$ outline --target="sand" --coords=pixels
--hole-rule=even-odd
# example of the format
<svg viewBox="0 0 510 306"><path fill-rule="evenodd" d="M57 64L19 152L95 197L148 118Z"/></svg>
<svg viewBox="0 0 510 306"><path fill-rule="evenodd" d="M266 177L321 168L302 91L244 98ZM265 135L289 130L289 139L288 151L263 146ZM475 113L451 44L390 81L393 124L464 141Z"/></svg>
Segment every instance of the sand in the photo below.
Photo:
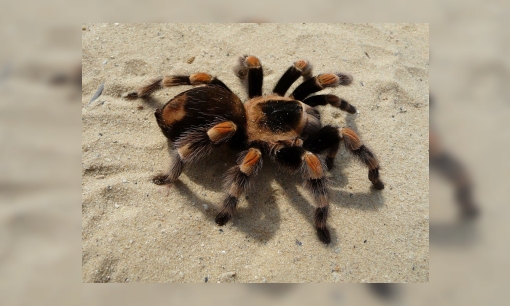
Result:
<svg viewBox="0 0 510 306"><path fill-rule="evenodd" d="M85 24L82 31L83 53L82 120L82 282L413 282L429 282L429 271L428 79L429 69L429 27L425 24ZM357 107L359 114L351 115L329 106L319 106L323 124L353 127L377 155L382 166L381 175L387 187L381 192L372 189L367 178L367 170L342 148L337 156L336 167L329 173L331 198L329 224L333 241L327 247L318 240L312 223L313 209L311 198L301 185L301 176L281 171L267 158L251 189L242 197L235 218L222 228L213 222L225 195L221 182L223 173L235 163L235 153L221 147L208 157L185 169L178 182L169 187L153 185L150 177L167 169L169 162L166 141L154 119L153 110L189 87L176 87L159 91L151 102L125 100L120 96L157 76L209 72L224 81L244 102L247 98L246 90L233 72L238 56L250 53L259 57L264 67L264 93L269 93L283 72L296 60L307 59L314 65L314 73L345 71L355 77L352 85L323 91L338 95ZM105 86L101 96L89 104L91 98L103 82Z"/></svg>

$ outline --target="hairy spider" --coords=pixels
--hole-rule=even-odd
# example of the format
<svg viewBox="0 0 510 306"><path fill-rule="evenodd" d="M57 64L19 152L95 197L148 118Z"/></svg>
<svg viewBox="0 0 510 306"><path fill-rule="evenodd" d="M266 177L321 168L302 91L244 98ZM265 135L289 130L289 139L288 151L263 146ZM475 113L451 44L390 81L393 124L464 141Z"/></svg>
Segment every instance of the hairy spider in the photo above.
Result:
<svg viewBox="0 0 510 306"><path fill-rule="evenodd" d="M215 147L224 143L228 143L235 148L242 151L236 165L228 170L225 179L225 187L228 193L223 203L223 208L216 217L215 222L221 226L227 223L235 211L239 198L262 165L262 155L270 155L275 162L291 170L300 170L306 187L313 195L316 207L314 221L319 239L326 244L331 242L330 233L326 226L329 202L326 184L326 171L331 169L339 147L340 142L369 168L368 177L376 189L383 189L384 185L379 177L379 164L375 156L362 142L357 134L350 128L340 128L330 125L321 126L319 112L312 107L319 105L331 105L352 114L357 110L346 101L334 95L310 95L325 88L341 85L348 85L353 81L350 76L342 73L332 74L322 74L312 77L312 70L309 62L302 60L297 61L283 74L270 95L262 95L263 71L259 58L253 56L240 57L239 65L236 69L237 76L246 82L250 100L244 103L220 80L205 73L162 77L136 91L128 94L127 99L146 98L155 91L167 87L182 85L206 85L188 90L176 96L155 112L157 122L163 133L168 139L169 149L173 158L169 170L166 174L154 177L153 182L159 185L169 184L177 180L185 164L194 162L199 158L205 156ZM305 80L289 96L285 97L287 90L301 75Z"/></svg>

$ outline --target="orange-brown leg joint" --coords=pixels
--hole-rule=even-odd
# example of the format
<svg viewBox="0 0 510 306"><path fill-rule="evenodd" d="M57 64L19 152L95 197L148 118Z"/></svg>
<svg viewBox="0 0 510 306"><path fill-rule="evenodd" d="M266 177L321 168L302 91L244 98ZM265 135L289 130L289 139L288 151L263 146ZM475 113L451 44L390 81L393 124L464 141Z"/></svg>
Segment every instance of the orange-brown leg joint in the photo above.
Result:
<svg viewBox="0 0 510 306"><path fill-rule="evenodd" d="M341 130L341 134L345 143L349 149L353 151L356 150L360 148L362 144L361 140L357 134L351 129L347 128L342 128Z"/></svg>
<svg viewBox="0 0 510 306"><path fill-rule="evenodd" d="M295 68L301 71L303 77L306 79L310 77L311 77L312 69L311 65L307 61L303 60L300 60L296 62L295 61L294 66Z"/></svg>
<svg viewBox="0 0 510 306"><path fill-rule="evenodd" d="M306 152L303 157L303 159L306 163L309 170L309 179L318 179L323 177L324 175L323 174L322 165L320 161L317 156L310 152Z"/></svg>
<svg viewBox="0 0 510 306"><path fill-rule="evenodd" d="M240 171L247 175L251 175L253 172L257 163L258 163L260 159L262 154L260 150L255 148L250 148L243 161L241 165L240 166Z"/></svg>
<svg viewBox="0 0 510 306"><path fill-rule="evenodd" d="M227 121L218 124L213 127L207 131L207 133L211 141L215 143L226 139L231 137L236 131L237 130L237 126L231 121Z"/></svg>
<svg viewBox="0 0 510 306"><path fill-rule="evenodd" d="M197 73L195 74L191 74L189 78L192 85L203 84L207 84L211 82L212 78L212 76L208 74L204 73Z"/></svg>
<svg viewBox="0 0 510 306"><path fill-rule="evenodd" d="M245 62L248 68L259 68L260 66L260 62L258 58L254 56L248 56L247 58L246 56Z"/></svg>
<svg viewBox="0 0 510 306"><path fill-rule="evenodd" d="M308 66L308 62L304 60L300 60L296 62L295 61L294 66L297 68L301 70L303 70Z"/></svg>
<svg viewBox="0 0 510 306"><path fill-rule="evenodd" d="M322 74L318 76L317 77L317 81L318 83L322 88L336 86L339 84L339 78L337 75L333 74Z"/></svg>

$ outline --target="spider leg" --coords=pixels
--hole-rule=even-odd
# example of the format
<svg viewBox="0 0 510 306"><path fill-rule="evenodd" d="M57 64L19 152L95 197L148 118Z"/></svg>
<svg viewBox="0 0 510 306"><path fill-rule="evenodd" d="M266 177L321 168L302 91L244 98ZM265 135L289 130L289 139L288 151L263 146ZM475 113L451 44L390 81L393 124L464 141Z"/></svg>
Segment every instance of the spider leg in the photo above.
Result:
<svg viewBox="0 0 510 306"><path fill-rule="evenodd" d="M357 111L355 107L350 104L346 101L334 95L328 95L318 95L306 98L302 102L313 107L319 105L325 105L329 104L335 107L347 112L351 114L355 114Z"/></svg>
<svg viewBox="0 0 510 306"><path fill-rule="evenodd" d="M327 188L326 186L325 167L317 155L300 147L286 147L277 151L275 155L276 161L285 166L291 169L297 169L301 168L302 176L305 181L304 187L309 190L313 196L315 201L315 206L314 223L319 239L324 243L329 244L331 240L329 231L327 227L327 220L329 204L329 200Z"/></svg>
<svg viewBox="0 0 510 306"><path fill-rule="evenodd" d="M239 59L239 64L235 70L236 74L241 80L245 80L247 82L248 90L249 97L252 98L258 96L262 96L263 72L262 66L258 58L254 56L249 56L245 55Z"/></svg>
<svg viewBox="0 0 510 306"><path fill-rule="evenodd" d="M290 67L287 70L282 76L274 88L272 92L281 96L284 96L287 91L294 82L301 76L302 76L306 79L310 78L312 71L312 67L309 62L303 60L299 60Z"/></svg>
<svg viewBox="0 0 510 306"><path fill-rule="evenodd" d="M329 87L335 87L339 85L349 85L352 81L352 77L346 74L340 74L342 73L334 74L329 74L321 74L309 79L298 86L293 92L290 97L298 100L302 101L311 94L326 88Z"/></svg>
<svg viewBox="0 0 510 306"><path fill-rule="evenodd" d="M330 170L334 167L334 160L339 148L339 146L341 139L338 128L330 125L326 125L319 130L315 133L310 135L303 143L303 148L313 153L318 154L325 152L327 153L326 157L326 161L327 169Z"/></svg>
<svg viewBox="0 0 510 306"><path fill-rule="evenodd" d="M257 173L258 169L262 166L262 160L261 158L262 154L260 150L256 148L251 148L241 154L237 165L228 170L225 182L225 186L228 190L228 194L223 203L223 207L219 214L216 216L215 221L218 225L223 226L229 221L233 214L238 203L238 199L248 186L250 178Z"/></svg>
<svg viewBox="0 0 510 306"><path fill-rule="evenodd" d="M213 84L221 86L230 91L230 90L223 82L207 73L196 73L189 75L181 75L167 76L153 80L150 84L141 87L136 91L127 93L125 97L128 99L145 98L149 97L153 92L157 91L166 87L170 87L184 85L194 85L209 84Z"/></svg>
<svg viewBox="0 0 510 306"><path fill-rule="evenodd" d="M169 170L166 174L158 175L153 178L153 182L158 185L161 185L173 183L181 174L185 164L193 162L209 154L212 149L213 145L218 145L230 139L235 133L238 127L231 121L225 121L215 125L208 129L204 128L197 128L189 131L183 136L176 141L175 145L177 149L170 152L173 158ZM169 147L171 145L169 141Z"/></svg>
<svg viewBox="0 0 510 306"><path fill-rule="evenodd" d="M352 129L346 128L340 128L339 131L341 139L344 143L346 148L362 162L369 168L368 177L371 182L376 189L380 190L384 189L384 185L379 176L379 164L377 159L373 153L363 144L360 138Z"/></svg>

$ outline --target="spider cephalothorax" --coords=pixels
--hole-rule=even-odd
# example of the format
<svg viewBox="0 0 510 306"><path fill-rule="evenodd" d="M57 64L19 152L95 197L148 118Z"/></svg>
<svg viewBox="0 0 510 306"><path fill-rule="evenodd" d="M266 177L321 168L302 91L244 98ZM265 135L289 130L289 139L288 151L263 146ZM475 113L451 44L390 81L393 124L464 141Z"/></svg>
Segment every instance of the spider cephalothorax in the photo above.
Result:
<svg viewBox="0 0 510 306"><path fill-rule="evenodd" d="M226 188L228 192L221 211L216 218L216 224L225 225L233 214L240 196L245 190L248 184L262 164L262 155L269 155L279 164L291 170L300 170L305 181L305 186L313 195L316 207L314 221L320 241L328 244L331 239L326 225L329 202L326 184L326 171L331 169L341 142L369 168L368 177L376 189L383 189L384 185L379 178L379 164L372 152L364 145L357 134L349 128L339 128L331 125L321 126L319 112L312 107L319 105L331 105L353 114L357 110L344 100L334 95L310 95L327 87L351 84L352 78L345 74L321 74L312 78L310 63L303 60L295 62L285 73L278 82L270 95L262 96L263 71L259 60L253 56L245 56L240 59L237 75L246 82L250 99L244 103L221 81L204 72L185 76L169 76L158 79L135 92L128 94L128 98L145 98L155 91L165 87L181 85L206 85L193 88L178 95L172 99L162 108L155 111L157 122L163 133L168 139L173 158L169 171L165 174L156 176L152 181L158 185L169 184L175 181L182 172L184 165L206 155L216 146L227 143L237 149L242 150L236 166L229 169L226 175ZM285 94L292 84L301 76L305 79L287 98Z"/></svg>

